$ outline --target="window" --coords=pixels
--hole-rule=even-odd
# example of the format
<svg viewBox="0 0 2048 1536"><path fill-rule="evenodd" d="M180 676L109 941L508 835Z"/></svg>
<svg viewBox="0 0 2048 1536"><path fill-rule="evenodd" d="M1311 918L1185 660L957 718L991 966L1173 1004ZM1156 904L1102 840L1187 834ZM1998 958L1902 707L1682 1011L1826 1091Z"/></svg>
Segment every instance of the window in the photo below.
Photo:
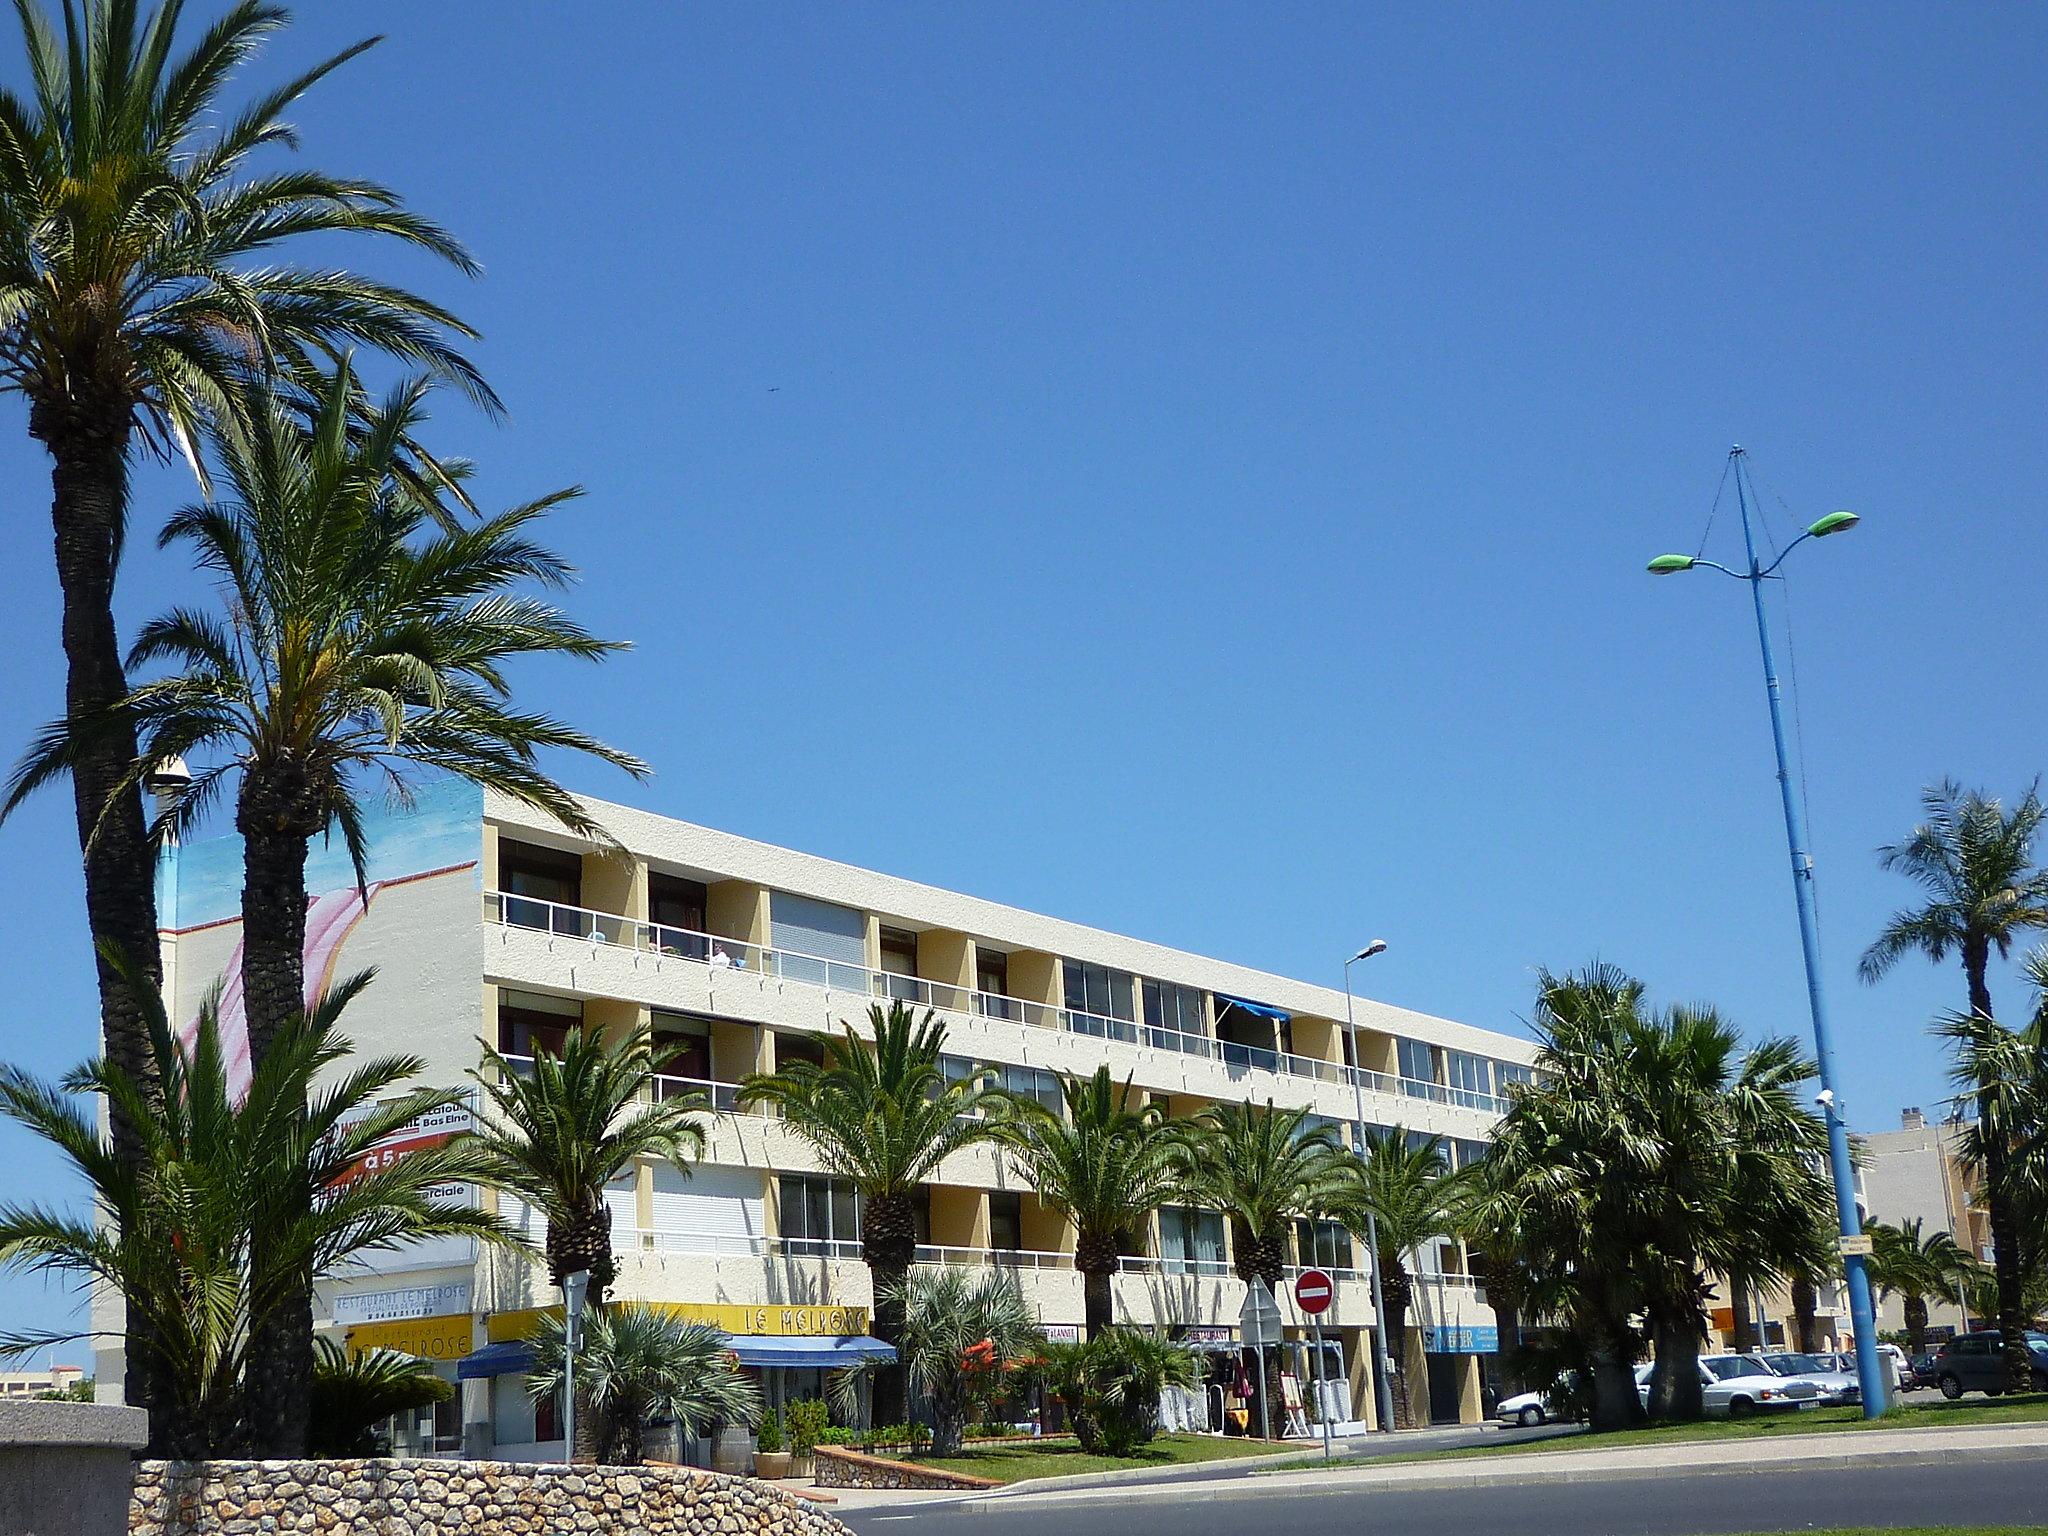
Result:
<svg viewBox="0 0 2048 1536"><path fill-rule="evenodd" d="M1504 1097L1511 1085L1533 1086L1535 1079L1534 1069L1526 1064L1504 1061L1495 1061L1494 1065L1498 1091Z"/></svg>
<svg viewBox="0 0 2048 1536"><path fill-rule="evenodd" d="M582 1003L573 999L503 990L498 994L497 1027L499 1052L512 1057L530 1057L541 1052L559 1054L570 1030L581 1028L583 1020Z"/></svg>
<svg viewBox="0 0 2048 1536"><path fill-rule="evenodd" d="M1146 979L1141 986L1148 1045L1184 1051L1202 1049L1185 1037L1207 1038L1205 996L1201 990L1172 983Z"/></svg>
<svg viewBox="0 0 2048 1536"><path fill-rule="evenodd" d="M807 1255L829 1254L830 1244L860 1241L860 1198L850 1181L807 1175L781 1175L779 1181L778 1234L789 1252Z"/></svg>
<svg viewBox="0 0 2048 1536"><path fill-rule="evenodd" d="M708 1020L692 1016L656 1011L650 1017L656 1060L667 1060L660 1070L662 1076L708 1081L711 1077L710 1024Z"/></svg>
<svg viewBox="0 0 2048 1536"><path fill-rule="evenodd" d="M771 893L771 931L779 973L789 979L865 992L869 989L865 949L866 916L857 910L778 891Z"/></svg>
<svg viewBox="0 0 2048 1536"><path fill-rule="evenodd" d="M1456 1167L1462 1169L1472 1167L1484 1157L1487 1149L1487 1143L1461 1139L1454 1139L1450 1144Z"/></svg>
<svg viewBox="0 0 2048 1536"><path fill-rule="evenodd" d="M1070 1010L1069 1025L1075 1032L1136 1042L1132 979L1128 974L1068 959L1063 964L1065 1007Z"/></svg>
<svg viewBox="0 0 2048 1536"><path fill-rule="evenodd" d="M708 948L704 935L707 930L708 890L702 883L681 877L651 872L649 879L649 919L655 930L654 943L664 953L700 960L707 958Z"/></svg>
<svg viewBox="0 0 2048 1536"><path fill-rule="evenodd" d="M1447 1082L1453 1091L1453 1100L1469 1107L1486 1107L1477 1103L1480 1098L1490 1099L1493 1093L1492 1066L1490 1059L1447 1049L1443 1054Z"/></svg>
<svg viewBox="0 0 2048 1536"><path fill-rule="evenodd" d="M1162 1266L1170 1273L1221 1273L1224 1263L1222 1215L1217 1212L1185 1207L1164 1207L1159 1212Z"/></svg>
<svg viewBox="0 0 2048 1536"><path fill-rule="evenodd" d="M1427 1098L1440 1098L1421 1085L1434 1084L1439 1081L1437 1054L1435 1048L1426 1042L1399 1037L1397 1041L1398 1066L1404 1092L1412 1096Z"/></svg>
<svg viewBox="0 0 2048 1536"><path fill-rule="evenodd" d="M1344 1270L1353 1268L1352 1236L1342 1224L1334 1221L1298 1219L1295 1223L1295 1241L1299 1265Z"/></svg>
<svg viewBox="0 0 2048 1536"><path fill-rule="evenodd" d="M918 942L916 933L884 926L880 931L880 954L881 970L888 975L886 996L906 1001L917 1001L920 993L915 980L918 974Z"/></svg>
<svg viewBox="0 0 2048 1536"><path fill-rule="evenodd" d="M1442 1164L1444 1171L1449 1171L1448 1152L1444 1139L1421 1131L1409 1130L1405 1132L1406 1147L1412 1152L1421 1153L1434 1153Z"/></svg>
<svg viewBox="0 0 2048 1536"><path fill-rule="evenodd" d="M577 912L559 910L580 907L582 862L578 854L500 838L499 849L499 886L503 894L503 917L508 924L572 934L582 931Z"/></svg>
<svg viewBox="0 0 2048 1536"><path fill-rule="evenodd" d="M980 1008L990 1017L1017 1018L1017 1012L1007 1000L1009 989L1007 955L977 946L976 955L976 988L983 996Z"/></svg>
<svg viewBox="0 0 2048 1536"><path fill-rule="evenodd" d="M1008 1252L1022 1251L1023 1246L1021 1227L1021 1195L1014 1192L992 1192L990 1196L989 1245L992 1250Z"/></svg>
<svg viewBox="0 0 2048 1536"><path fill-rule="evenodd" d="M821 1035L788 1033L776 1031L773 1038L774 1070L781 1071L794 1062L803 1061L822 1068L824 1062L824 1043Z"/></svg>
<svg viewBox="0 0 2048 1536"><path fill-rule="evenodd" d="M1041 1069L1012 1066L1004 1066L1001 1072L1001 1085L1008 1091L1023 1097L1029 1097L1057 1113L1064 1109L1064 1096L1060 1080L1055 1073Z"/></svg>

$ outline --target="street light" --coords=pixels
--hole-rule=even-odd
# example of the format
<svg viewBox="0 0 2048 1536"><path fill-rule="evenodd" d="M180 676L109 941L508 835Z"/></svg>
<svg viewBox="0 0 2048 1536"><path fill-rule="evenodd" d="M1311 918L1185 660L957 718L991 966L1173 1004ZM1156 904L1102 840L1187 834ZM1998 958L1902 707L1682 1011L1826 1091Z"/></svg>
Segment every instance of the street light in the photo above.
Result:
<svg viewBox="0 0 2048 1536"><path fill-rule="evenodd" d="M582 1321L590 1278L589 1270L580 1270L564 1276L562 1283L565 1303L564 1330L564 1406L565 1462L574 1463L575 1414L574 1360L576 1350L580 1343Z"/></svg>
<svg viewBox="0 0 2048 1536"><path fill-rule="evenodd" d="M1884 1414L1887 1396L1886 1375L1877 1352L1870 1284L1864 1257L1867 1248L1854 1195L1853 1172L1845 1116L1835 1086L1833 1054L1823 995L1814 904L1814 869L1788 765L1780 689L1762 596L1763 582L1774 574L1792 550L1809 538L1823 538L1854 528L1860 520L1855 512L1837 511L1816 520L1766 567L1758 559L1752 526L1743 449L1730 449L1730 469L1736 484L1748 569L1739 571L1696 557L1668 553L1649 562L1650 573L1664 576L1704 567L1750 584L1758 632L1795 893L1824 1113L1829 1133L1830 1152L1864 1416L1871 1420Z"/></svg>
<svg viewBox="0 0 2048 1536"><path fill-rule="evenodd" d="M1373 1330L1375 1399L1379 1428L1385 1433L1393 1429L1393 1405L1385 1330L1387 1313L1383 1293L1375 1214L1368 1208L1366 1212L1368 1249L1371 1269L1371 1289L1375 1313L1375 1326ZM1355 1106L1355 1146L1362 1156L1365 1143L1363 1076L1357 1044L1350 966L1385 952L1387 945L1383 939L1374 939L1344 962L1344 980L1347 1004L1346 1035L1350 1054Z"/></svg>

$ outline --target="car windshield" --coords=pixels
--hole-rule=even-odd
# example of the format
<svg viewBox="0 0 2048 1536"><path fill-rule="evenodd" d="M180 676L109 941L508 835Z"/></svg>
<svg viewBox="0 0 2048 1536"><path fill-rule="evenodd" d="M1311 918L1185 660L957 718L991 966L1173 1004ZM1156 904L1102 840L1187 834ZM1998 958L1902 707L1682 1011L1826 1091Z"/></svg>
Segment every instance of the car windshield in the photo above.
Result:
<svg viewBox="0 0 2048 1536"><path fill-rule="evenodd" d="M1811 1355L1787 1353L1764 1357L1766 1363L1775 1374L1788 1376L1833 1370L1833 1363Z"/></svg>
<svg viewBox="0 0 2048 1536"><path fill-rule="evenodd" d="M1760 1363L1743 1357L1729 1356L1703 1357L1701 1364L1717 1381L1724 1381L1747 1375L1769 1374Z"/></svg>

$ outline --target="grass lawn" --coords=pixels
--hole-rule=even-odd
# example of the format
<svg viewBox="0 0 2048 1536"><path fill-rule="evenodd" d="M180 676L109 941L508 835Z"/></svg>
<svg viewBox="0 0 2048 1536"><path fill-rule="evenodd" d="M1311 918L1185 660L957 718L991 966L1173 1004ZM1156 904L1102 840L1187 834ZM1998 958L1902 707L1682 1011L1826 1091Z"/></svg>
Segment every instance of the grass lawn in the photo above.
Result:
<svg viewBox="0 0 2048 1536"><path fill-rule="evenodd" d="M1161 1435L1130 1458L1085 1454L1072 1437L1051 1436L1032 1441L1019 1441L968 1449L960 1456L904 1458L940 1469L1011 1483L1036 1478L1136 1468L1154 1468L1278 1452L1285 1448L1260 1440L1192 1435Z"/></svg>
<svg viewBox="0 0 2048 1536"><path fill-rule="evenodd" d="M1698 1441L1742 1440L1822 1433L1974 1426L2024 1422L2048 1422L2048 1393L1996 1398L1972 1397L1953 1402L1941 1399L1905 1404L1879 1420L1866 1420L1856 1408L1824 1408L1805 1413L1777 1414L1741 1420L1719 1419L1689 1424L1656 1425L1639 1430L1565 1436L1533 1442L1492 1444L1369 1458L1375 1465L1473 1457L1632 1447ZM1319 1458L1296 1461L1271 1470L1303 1469L1322 1464Z"/></svg>

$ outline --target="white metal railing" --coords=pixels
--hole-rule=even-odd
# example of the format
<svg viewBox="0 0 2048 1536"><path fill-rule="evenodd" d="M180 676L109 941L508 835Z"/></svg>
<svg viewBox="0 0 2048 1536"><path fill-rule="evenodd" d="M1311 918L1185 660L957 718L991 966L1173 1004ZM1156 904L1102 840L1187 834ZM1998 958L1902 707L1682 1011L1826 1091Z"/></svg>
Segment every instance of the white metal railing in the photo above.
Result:
<svg viewBox="0 0 2048 1536"><path fill-rule="evenodd" d="M943 1245L921 1244L915 1250L914 1262L927 1265L946 1264L966 1266L1024 1269L1072 1269L1073 1255L1057 1251L1021 1249L981 1248Z"/></svg>
<svg viewBox="0 0 2048 1536"><path fill-rule="evenodd" d="M1177 1030L963 987L692 930L640 922L617 915L499 891L485 891L483 901L487 921L705 965L712 970L765 977L911 1003L963 1016L1011 1021L1221 1062L1226 1067L1260 1070L1383 1094L1396 1094L1500 1115L1506 1103L1497 1096Z"/></svg>
<svg viewBox="0 0 2048 1536"><path fill-rule="evenodd" d="M1230 1262L1222 1258L1210 1259L1145 1255L1125 1255L1120 1258L1120 1268L1124 1273L1225 1278L1234 1272Z"/></svg>
<svg viewBox="0 0 2048 1536"><path fill-rule="evenodd" d="M758 1113L758 1110L743 1109L739 1101L739 1084L662 1074L654 1077L654 1096L657 1102L692 1094L702 1095L715 1113Z"/></svg>

